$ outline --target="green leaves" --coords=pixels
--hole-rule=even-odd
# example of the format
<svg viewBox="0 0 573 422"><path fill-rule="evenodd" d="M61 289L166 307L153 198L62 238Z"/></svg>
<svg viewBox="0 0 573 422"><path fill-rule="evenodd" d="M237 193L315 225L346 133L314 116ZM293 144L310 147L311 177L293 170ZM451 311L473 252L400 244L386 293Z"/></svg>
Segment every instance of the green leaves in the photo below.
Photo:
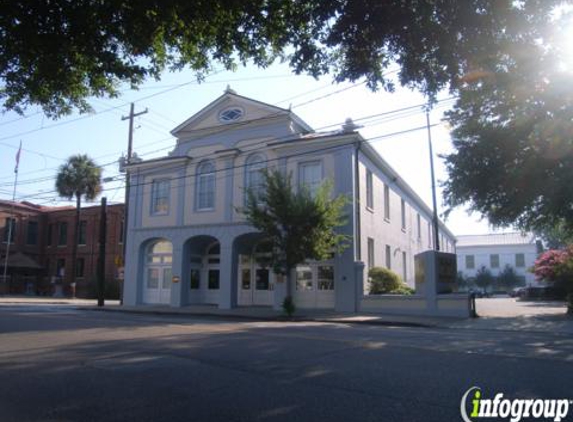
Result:
<svg viewBox="0 0 573 422"><path fill-rule="evenodd" d="M252 190L248 190L246 205L241 211L251 225L261 232L272 243L272 265L275 271L284 274L306 260L322 260L330 258L333 253L342 251L348 244L348 236L337 233L337 229L346 223L342 213L348 199L342 195L331 199L332 184L327 181L319 188L314 198L307 189L294 190L291 181L291 176L284 176L279 170L263 171L263 188L258 195Z"/></svg>
<svg viewBox="0 0 573 422"><path fill-rule="evenodd" d="M455 152L444 157L449 177L444 184L445 203L451 209L460 205L468 205L470 209L484 215L494 227L515 225L523 229L542 232L551 227L562 225L567 231L573 229L573 186L570 182L573 177L573 88L570 83L571 73L555 65L559 59L556 55L559 51L548 45L523 37L507 48L502 57L497 56L496 66L485 76L461 86L459 98L447 119L453 128L452 136Z"/></svg>
<svg viewBox="0 0 573 422"><path fill-rule="evenodd" d="M164 70L192 69L199 79L220 63L226 70L251 61L264 68L277 59L288 61L294 72L319 76L331 72L337 81L365 79L370 88L392 90L396 82L419 89L431 99L442 89L457 89L476 76L506 69L516 62L517 52L521 52L520 66L536 55L529 52L538 40L551 40L546 30L552 26L551 13L562 1L554 0L516 2L511 0L489 1L415 0L384 2L377 0L346 1L334 0L247 0L239 2L220 0L147 0L136 3L123 0L94 1L80 0L72 2L36 0L28 2L5 2L0 19L0 75L3 85L0 95L5 109L21 112L29 105L40 105L48 116L57 117L77 109L83 112L91 110L86 98L118 95L117 87L123 82L136 87L149 77L159 78ZM385 70L394 63L399 65L398 81L385 75Z"/></svg>
<svg viewBox="0 0 573 422"><path fill-rule="evenodd" d="M88 200L93 200L99 195L102 189L101 180L102 169L90 158L84 154L79 154L70 157L67 162L60 166L56 179L56 189L61 197L69 199L75 198L79 202L80 198L83 197Z"/></svg>

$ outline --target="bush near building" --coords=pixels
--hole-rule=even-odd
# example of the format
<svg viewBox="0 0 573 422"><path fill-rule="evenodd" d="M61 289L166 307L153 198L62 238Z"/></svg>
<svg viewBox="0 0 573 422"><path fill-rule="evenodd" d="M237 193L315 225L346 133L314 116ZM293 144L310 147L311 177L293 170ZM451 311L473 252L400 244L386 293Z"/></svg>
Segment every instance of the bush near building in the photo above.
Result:
<svg viewBox="0 0 573 422"><path fill-rule="evenodd" d="M573 245L569 245L568 247L562 250L549 250L540 255L534 264L533 271L538 280L547 283L552 283L555 288L567 291L568 313L573 315Z"/></svg>
<svg viewBox="0 0 573 422"><path fill-rule="evenodd" d="M370 294L386 294L390 293L397 294L405 294L409 295L414 293L414 290L405 284L402 280L399 275L389 269L382 267L373 267L368 271Z"/></svg>

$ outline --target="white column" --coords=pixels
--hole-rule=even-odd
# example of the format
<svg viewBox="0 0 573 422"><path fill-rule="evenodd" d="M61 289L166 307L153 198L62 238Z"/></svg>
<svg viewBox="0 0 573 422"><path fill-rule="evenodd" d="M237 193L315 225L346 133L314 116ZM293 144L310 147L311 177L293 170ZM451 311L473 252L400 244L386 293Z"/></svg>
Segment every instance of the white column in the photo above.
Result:
<svg viewBox="0 0 573 422"><path fill-rule="evenodd" d="M172 267L172 280L179 280L175 283L171 282L171 290L170 307L179 307L183 306L183 299L184 295L182 291L185 283L183 283L181 271L183 266L183 245L173 244Z"/></svg>
<svg viewBox="0 0 573 422"><path fill-rule="evenodd" d="M221 240L220 245L220 280L218 305L219 309L229 309L236 307L237 301L236 299L237 295L237 268L237 260L233 257L234 253L232 245L232 240Z"/></svg>

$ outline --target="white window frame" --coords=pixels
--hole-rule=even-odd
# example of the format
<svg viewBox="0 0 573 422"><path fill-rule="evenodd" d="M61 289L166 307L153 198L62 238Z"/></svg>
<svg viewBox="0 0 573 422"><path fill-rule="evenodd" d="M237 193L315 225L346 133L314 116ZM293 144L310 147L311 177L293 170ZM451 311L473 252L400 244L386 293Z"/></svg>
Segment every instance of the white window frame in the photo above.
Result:
<svg viewBox="0 0 573 422"><path fill-rule="evenodd" d="M170 206L170 192L171 188L170 183L170 179L166 178L161 178L159 179L153 179L152 183L151 196L151 215L165 215L169 214ZM158 208L159 204L158 200L164 196L158 196L160 192L162 192L161 186L165 186L165 200L166 210L159 210Z"/></svg>
<svg viewBox="0 0 573 422"><path fill-rule="evenodd" d="M209 211L215 209L216 185L216 169L215 164L211 161L203 161L197 166L196 177L196 192L195 201L196 205L195 209L198 211ZM210 193L208 190L211 185L213 190Z"/></svg>
<svg viewBox="0 0 573 422"><path fill-rule="evenodd" d="M318 189L322 183L323 177L323 170L322 161L317 160L308 161L298 163L298 190L308 189L313 198L316 194ZM308 167L313 167L316 166L319 168L319 179L315 180L310 183L304 179L304 169Z"/></svg>
<svg viewBox="0 0 573 422"><path fill-rule="evenodd" d="M367 240L368 265L368 269L374 268L375 264L375 240L372 238L368 237Z"/></svg>
<svg viewBox="0 0 573 422"><path fill-rule="evenodd" d="M390 212L390 189L388 185L384 183L384 219L389 222L391 217Z"/></svg>
<svg viewBox="0 0 573 422"><path fill-rule="evenodd" d="M372 209L374 209L374 204L373 183L373 174L371 170L370 169L366 169L366 204L367 208Z"/></svg>
<svg viewBox="0 0 573 422"><path fill-rule="evenodd" d="M516 253L515 256L515 267L518 268L525 268L526 266L525 258L525 254L523 253ZM523 257L523 261L519 263L518 256Z"/></svg>
<svg viewBox="0 0 573 422"><path fill-rule="evenodd" d="M245 186L245 199L246 201L248 189L252 189L256 194L261 194L263 185L262 172L266 167L266 157L260 153L256 153L249 156L245 163L244 188ZM259 179L257 184L252 182L258 177Z"/></svg>

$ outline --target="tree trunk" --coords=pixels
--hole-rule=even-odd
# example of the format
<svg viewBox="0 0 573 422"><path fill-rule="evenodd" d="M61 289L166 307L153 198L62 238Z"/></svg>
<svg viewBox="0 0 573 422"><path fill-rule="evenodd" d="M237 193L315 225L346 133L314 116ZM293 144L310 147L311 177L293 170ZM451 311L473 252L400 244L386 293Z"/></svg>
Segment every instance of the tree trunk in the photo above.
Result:
<svg viewBox="0 0 573 422"><path fill-rule="evenodd" d="M292 290L293 292L292 285L292 270L290 269L286 269L285 279L286 281L286 297L291 297L292 299Z"/></svg>
<svg viewBox="0 0 573 422"><path fill-rule="evenodd" d="M77 258L77 251L79 240L80 211L81 209L81 195L76 195L76 208L74 230L74 237L72 247L71 283L73 283L72 288L72 294L75 298L76 282Z"/></svg>

